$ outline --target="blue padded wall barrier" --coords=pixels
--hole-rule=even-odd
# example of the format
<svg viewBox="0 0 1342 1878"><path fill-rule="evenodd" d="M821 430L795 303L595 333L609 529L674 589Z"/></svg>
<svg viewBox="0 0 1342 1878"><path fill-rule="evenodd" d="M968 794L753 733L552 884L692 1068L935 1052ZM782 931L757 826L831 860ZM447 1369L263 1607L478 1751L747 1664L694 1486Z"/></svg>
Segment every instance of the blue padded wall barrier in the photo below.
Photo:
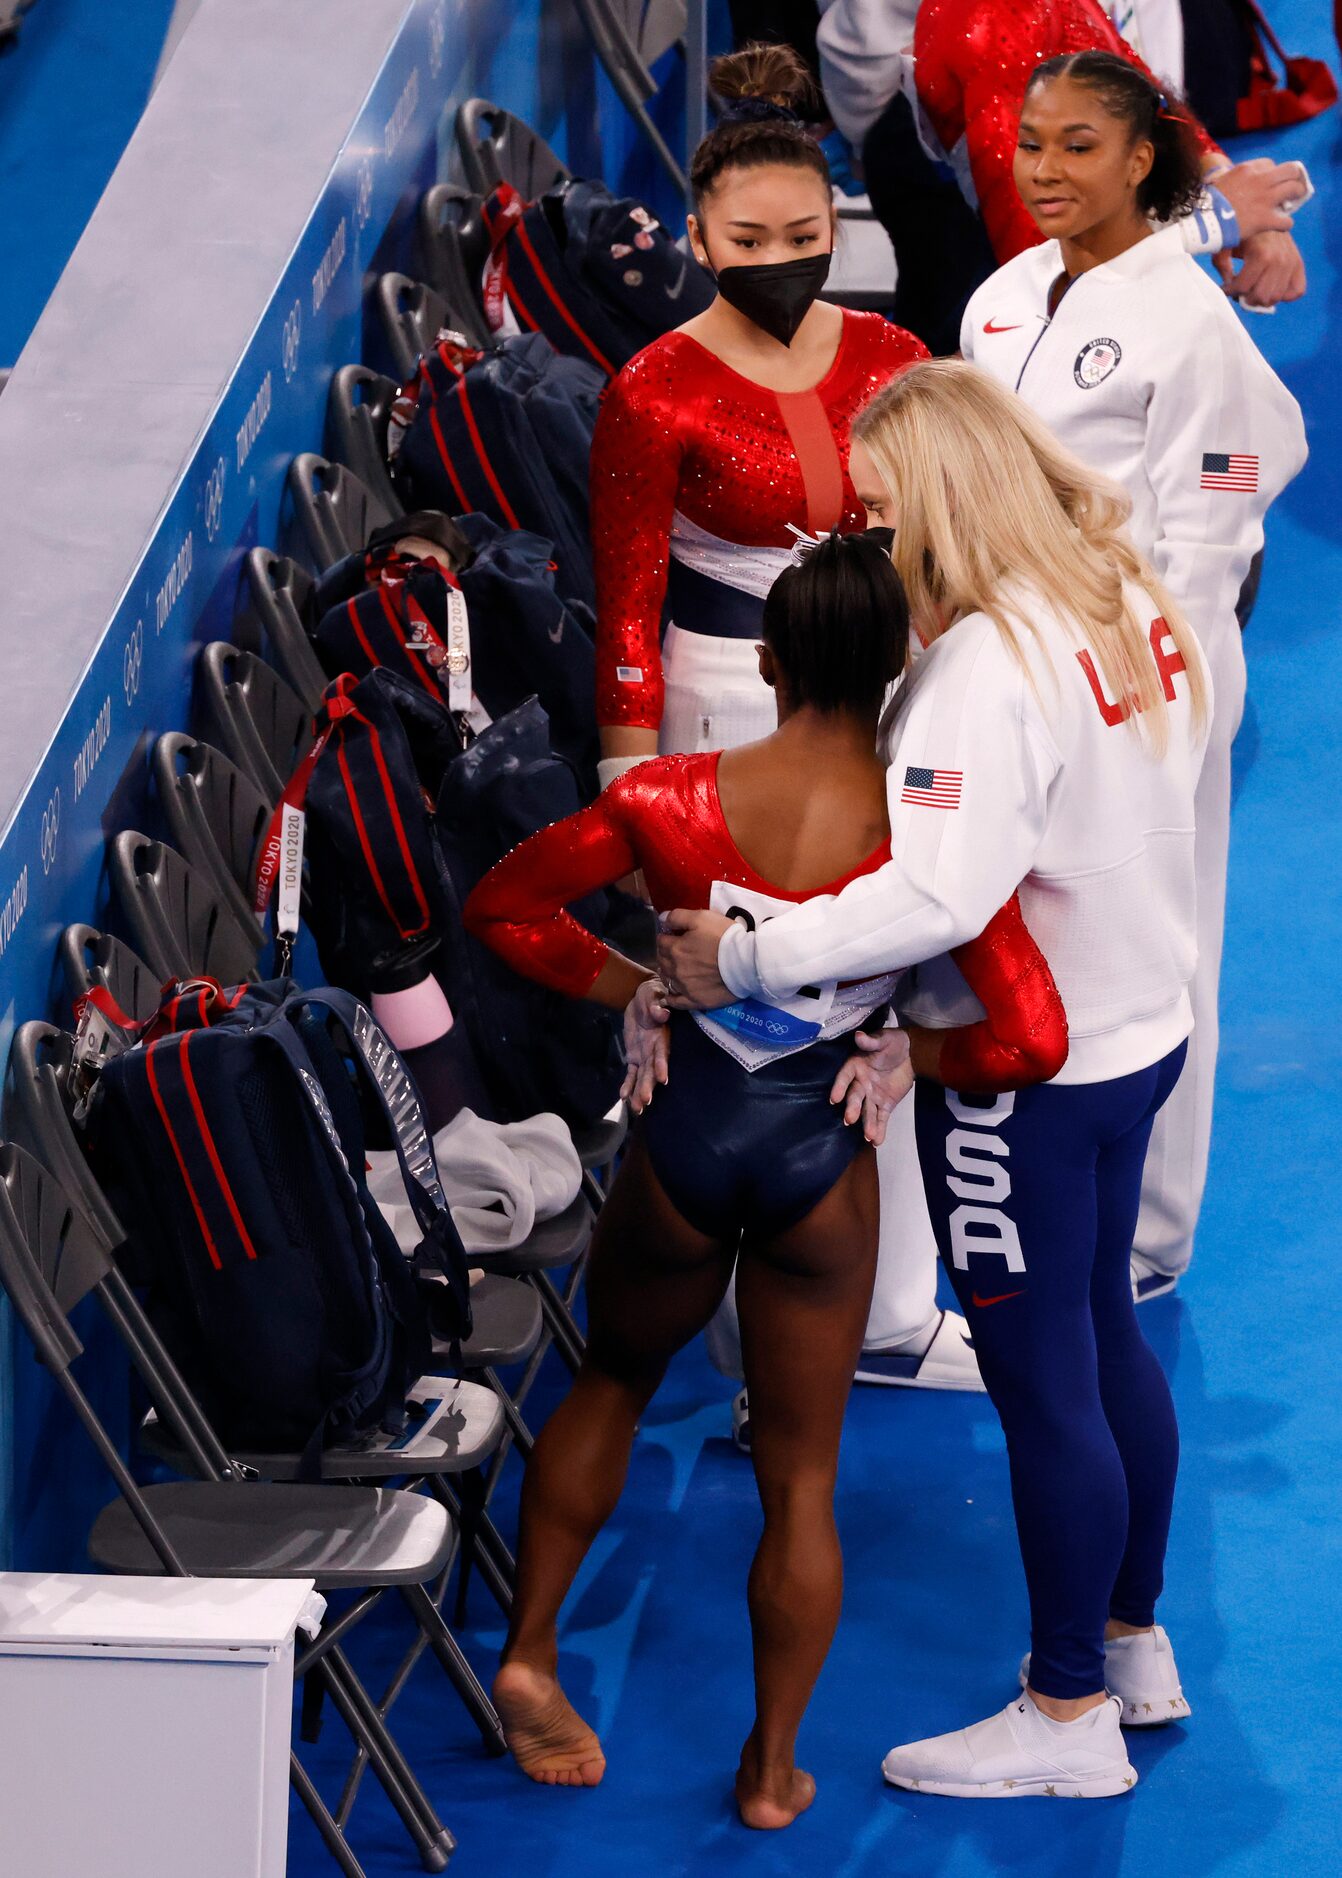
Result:
<svg viewBox="0 0 1342 1878"><path fill-rule="evenodd" d="M284 472L296 451L322 447L327 384L335 366L363 355L368 284L380 268L409 262L414 209L422 189L448 169L455 104L479 92L527 117L574 167L640 194L670 219L679 209L599 70L565 0L285 0L203 0L0 400L0 513L5 519L7 577L0 636L0 1057L20 1021L61 1010L54 945L66 922L109 917L103 858L107 834L130 824L155 829L147 792L149 751L161 730L189 725L192 665L202 642L235 634L242 556L252 544L279 540ZM89 1516L108 1488L8 1317L0 1327L0 1563L37 1568L77 1568ZM125 1433L125 1371L103 1339L89 1387L100 1410ZM658 116L674 144L679 99L673 82L658 102Z"/></svg>

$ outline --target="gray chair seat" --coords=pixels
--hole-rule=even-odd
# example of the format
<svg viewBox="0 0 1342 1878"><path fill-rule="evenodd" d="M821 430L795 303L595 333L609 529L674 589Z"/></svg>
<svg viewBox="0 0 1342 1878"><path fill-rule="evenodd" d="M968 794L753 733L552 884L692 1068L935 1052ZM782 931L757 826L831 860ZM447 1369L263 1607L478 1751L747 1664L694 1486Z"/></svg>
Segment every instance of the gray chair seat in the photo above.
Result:
<svg viewBox="0 0 1342 1878"><path fill-rule="evenodd" d="M327 1448L322 1457L323 1480L371 1480L461 1472L481 1466L497 1450L504 1426L504 1410L496 1394L486 1387L454 1378L423 1376L409 1392L409 1398L425 1407L425 1419L411 1421L400 1435L381 1435L367 1446ZM259 1453L234 1449L230 1457L270 1482L297 1480L303 1458L297 1453ZM187 1458L170 1430L153 1418L144 1424L141 1441L147 1450L172 1465L188 1466Z"/></svg>
<svg viewBox="0 0 1342 1878"><path fill-rule="evenodd" d="M469 1252L469 1263L490 1273L516 1276L545 1271L569 1265L584 1254L591 1236L594 1218L591 1206L584 1195L579 1194L563 1212L551 1219L537 1223L524 1244L499 1252Z"/></svg>
<svg viewBox="0 0 1342 1878"><path fill-rule="evenodd" d="M453 1555L455 1534L447 1509L437 1501L411 1492L361 1487L185 1481L149 1486L142 1493L190 1576L314 1578L319 1589L425 1584L436 1577ZM163 1565L125 1502L118 1499L100 1513L89 1538L89 1557L104 1570L131 1575L163 1575Z"/></svg>
<svg viewBox="0 0 1342 1878"><path fill-rule="evenodd" d="M536 1348L542 1333L543 1318L539 1298L532 1288L511 1277L489 1273L477 1277L470 1290L473 1321L472 1335L461 1345L462 1365L469 1371L526 1361ZM450 1345L435 1340L434 1355L438 1358L449 1353Z"/></svg>
<svg viewBox="0 0 1342 1878"><path fill-rule="evenodd" d="M629 1113L627 1105L623 1105L614 1119L604 1119L585 1127L575 1127L571 1129L572 1138L583 1168L588 1170L609 1165L623 1146L629 1132Z"/></svg>

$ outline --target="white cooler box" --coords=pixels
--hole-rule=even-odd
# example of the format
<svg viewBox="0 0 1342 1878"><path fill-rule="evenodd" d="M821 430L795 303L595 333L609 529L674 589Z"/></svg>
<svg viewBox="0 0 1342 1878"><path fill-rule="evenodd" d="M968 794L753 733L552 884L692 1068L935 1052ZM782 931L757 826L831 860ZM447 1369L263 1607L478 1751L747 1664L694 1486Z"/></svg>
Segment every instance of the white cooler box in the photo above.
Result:
<svg viewBox="0 0 1342 1878"><path fill-rule="evenodd" d="M283 1878L286 1862L294 1636L300 1620L319 1620L325 1605L308 1580L247 1581L0 1573L0 1874L23 1878Z"/></svg>

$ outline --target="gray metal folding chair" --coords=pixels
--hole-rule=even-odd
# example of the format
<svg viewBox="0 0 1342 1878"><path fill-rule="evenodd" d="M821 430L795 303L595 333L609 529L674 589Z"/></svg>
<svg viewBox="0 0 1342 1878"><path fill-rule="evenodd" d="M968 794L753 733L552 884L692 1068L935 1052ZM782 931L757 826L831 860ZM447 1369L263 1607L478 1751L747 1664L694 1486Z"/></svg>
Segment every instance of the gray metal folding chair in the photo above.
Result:
<svg viewBox="0 0 1342 1878"><path fill-rule="evenodd" d="M335 462L314 452L304 452L294 458L286 479L296 515L316 568L323 572L350 553L362 550L372 530L393 519L395 512L347 465Z"/></svg>
<svg viewBox="0 0 1342 1878"><path fill-rule="evenodd" d="M389 271L379 276L375 288L375 296L386 342L396 372L405 383L414 375L421 357L433 347L438 335L444 328L460 330L461 324L443 296L432 287L405 274Z"/></svg>
<svg viewBox="0 0 1342 1878"><path fill-rule="evenodd" d="M482 199L478 194L455 183L440 183L427 190L419 206L418 229L422 278L441 295L451 310L453 323L472 344L483 347L493 342L493 335L486 319L483 301L483 274L492 243L481 213Z"/></svg>
<svg viewBox="0 0 1342 1878"><path fill-rule="evenodd" d="M88 924L74 923L63 930L58 943L58 955L70 1005L74 1005L96 985L106 989L118 1006L136 1021L147 1021L159 1006L162 983L145 960L123 941Z"/></svg>
<svg viewBox="0 0 1342 1878"><path fill-rule="evenodd" d="M255 976L264 938L253 919L250 932L239 923L213 882L166 843L153 841L136 831L123 831L109 844L108 869L113 890L136 947L163 981L206 974L224 984L239 984Z"/></svg>
<svg viewBox="0 0 1342 1878"><path fill-rule="evenodd" d="M276 803L313 739L311 715L301 696L263 659L226 642L216 641L204 646L197 663L197 707L204 739L222 749L252 780L263 795Z"/></svg>
<svg viewBox="0 0 1342 1878"><path fill-rule="evenodd" d="M421 1495L385 1488L245 1483L198 1408L180 1387L181 1379L93 1225L49 1171L14 1144L0 1144L0 1282L41 1360L112 1475L120 1496L101 1511L89 1535L89 1557L104 1570L133 1575L314 1578L319 1590L354 1592L355 1603L298 1654L295 1674L315 1673L397 1811L427 1871L442 1871L456 1846L340 1645L354 1625L387 1588L398 1588L423 1624L425 1610L443 1627L426 1588L451 1560L456 1537L446 1507ZM201 1479L142 1487L137 1484L72 1371L83 1352L68 1316L89 1295L95 1296L125 1345L149 1395L174 1426ZM346 1878L366 1878L340 1823L327 1808L294 1752L290 1779Z"/></svg>
<svg viewBox="0 0 1342 1878"><path fill-rule="evenodd" d="M686 195L687 176L647 109L647 103L660 89L650 69L673 46L683 46L687 27L687 8L684 0L576 0L577 10L612 85L680 195Z"/></svg>
<svg viewBox="0 0 1342 1878"><path fill-rule="evenodd" d="M166 732L155 743L152 762L156 793L172 842L194 869L208 880L244 931L255 937L259 950L266 934L254 915L252 890L257 858L271 821L274 805L263 796L249 777L222 752L181 732Z"/></svg>
<svg viewBox="0 0 1342 1878"><path fill-rule="evenodd" d="M392 518L405 512L393 483L388 465L387 436L392 406L401 388L392 380L360 364L349 364L335 371L329 392L327 420L331 455L354 471Z"/></svg>
<svg viewBox="0 0 1342 1878"><path fill-rule="evenodd" d="M450 1476L480 1468L498 1450L505 1427L524 1456L534 1440L497 1370L529 1360L543 1339L542 1311L537 1294L515 1277L477 1274L471 1290L474 1323L471 1335L461 1346L461 1370L485 1386L459 1392L445 1430L451 1444L429 1449L431 1464L423 1471L441 1476L434 1484L462 1525L486 1583L506 1611L511 1606L512 1559L492 1528L475 1533L484 1493L453 1489ZM19 1027L12 1042L3 1080L4 1134L34 1156L77 1202L110 1253L115 1254L128 1237L116 1211L94 1176L72 1117L78 1096L74 1036L52 1024L33 1019ZM386 1460L344 1467L328 1454L325 1473L345 1479L404 1472L425 1450L422 1445L400 1450L404 1465L393 1469ZM181 1468L192 1460L172 1428L157 1423L146 1435L146 1446ZM292 1477L294 1458L239 1456L264 1478ZM423 1399L442 1398L441 1378L428 1377ZM452 1361L452 1345L435 1343L434 1358Z"/></svg>
<svg viewBox="0 0 1342 1878"><path fill-rule="evenodd" d="M454 130L467 186L477 195L485 199L504 182L510 183L529 202L572 174L542 137L520 118L485 99L477 97L463 102L458 111Z"/></svg>
<svg viewBox="0 0 1342 1878"><path fill-rule="evenodd" d="M309 713L316 711L328 681L303 622L303 609L316 583L292 558L280 556L264 546L249 551L244 564L253 603L276 666ZM300 464L323 463L325 459L299 457L291 468L291 482ZM353 473L330 465L356 484ZM312 478L305 472L304 481Z"/></svg>

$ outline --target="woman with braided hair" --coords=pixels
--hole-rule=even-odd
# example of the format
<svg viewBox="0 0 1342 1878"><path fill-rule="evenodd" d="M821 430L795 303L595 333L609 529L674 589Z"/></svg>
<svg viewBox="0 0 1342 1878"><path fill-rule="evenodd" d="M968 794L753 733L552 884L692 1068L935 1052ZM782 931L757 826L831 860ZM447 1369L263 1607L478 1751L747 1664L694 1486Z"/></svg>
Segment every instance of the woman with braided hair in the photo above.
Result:
<svg viewBox="0 0 1342 1878"><path fill-rule="evenodd" d="M637 1425L674 1354L709 1322L736 1267L763 1533L749 1576L757 1713L736 1777L741 1818L753 1828L783 1828L811 1802L815 1783L795 1766L796 1735L838 1618L843 1574L832 1509L840 1427L868 1312L877 1252L876 1155L893 1100L907 1089L909 1049L918 1072L987 1093L1055 1075L1067 1056L1067 1022L1050 974L1011 899L955 957L984 1014L952 1029L890 1038L900 1074L873 1080L856 1036L897 993L894 980L814 982L782 1006L757 1001L701 1019L666 1014L663 988L643 969L605 947L564 911L587 893L640 867L655 905L715 906L764 927L786 908L819 901L884 864L890 852L884 766L875 749L886 690L906 664L908 610L884 540L834 534L782 573L765 600L757 665L777 718L772 733L739 749L658 757L615 780L594 805L526 840L478 884L465 907L465 925L517 970L558 990L630 1011L631 1101L643 1114L598 1223L587 1280L588 1344L573 1388L548 1421L529 1460L519 1524L518 1579L495 1699L513 1755L529 1777L548 1785L595 1786L605 1767L598 1736L571 1708L558 1681L557 1617L577 1571L619 1498ZM669 1058L649 1057L648 1039L669 1033Z"/></svg>

